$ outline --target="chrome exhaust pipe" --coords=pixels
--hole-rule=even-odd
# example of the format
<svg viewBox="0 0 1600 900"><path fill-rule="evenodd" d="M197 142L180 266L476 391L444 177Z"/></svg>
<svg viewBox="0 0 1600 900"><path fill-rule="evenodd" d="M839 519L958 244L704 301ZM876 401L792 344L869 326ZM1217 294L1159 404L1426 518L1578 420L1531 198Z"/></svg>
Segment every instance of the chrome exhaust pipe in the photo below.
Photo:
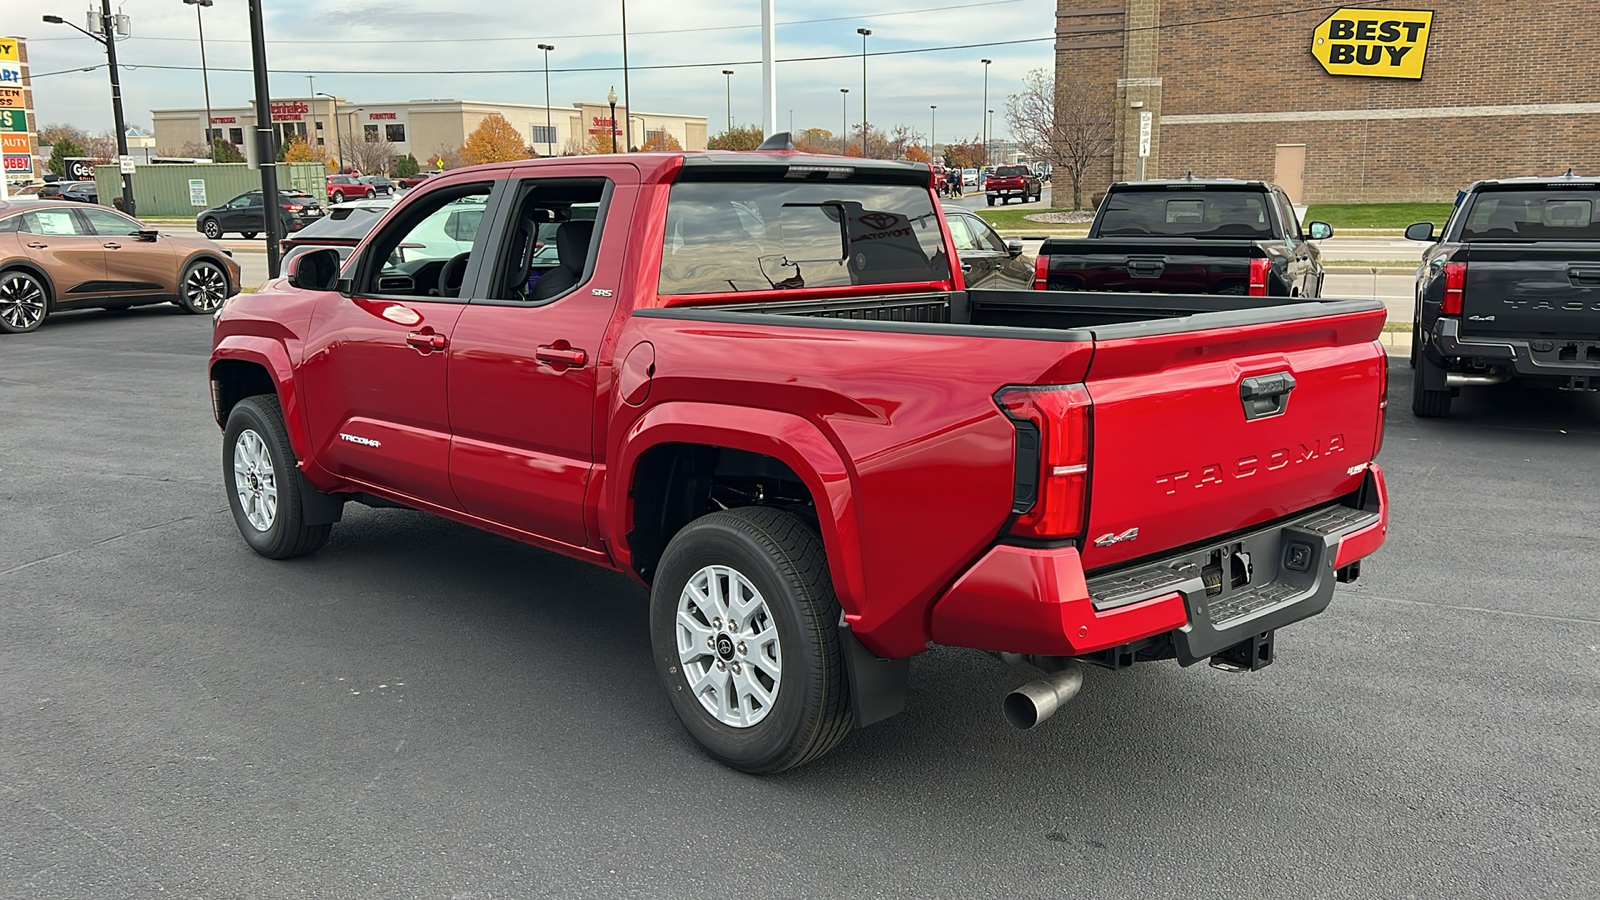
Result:
<svg viewBox="0 0 1600 900"><path fill-rule="evenodd" d="M1447 387L1482 386L1496 385L1509 381L1511 376L1507 373L1496 373L1482 375L1452 372L1446 374Z"/></svg>
<svg viewBox="0 0 1600 900"><path fill-rule="evenodd" d="M1071 659L1063 661L1063 667L1041 679L1022 685L1004 698L1002 706L1004 716L1011 725L1020 729L1031 729L1050 717L1064 704L1077 695L1083 685L1084 671L1081 663Z"/></svg>

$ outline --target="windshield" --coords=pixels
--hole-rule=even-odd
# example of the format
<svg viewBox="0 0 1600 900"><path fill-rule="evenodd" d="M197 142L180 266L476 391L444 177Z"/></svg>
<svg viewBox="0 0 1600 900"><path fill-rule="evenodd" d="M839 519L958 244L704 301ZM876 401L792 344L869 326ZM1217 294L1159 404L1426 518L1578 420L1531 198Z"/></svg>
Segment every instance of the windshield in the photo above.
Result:
<svg viewBox="0 0 1600 900"><path fill-rule="evenodd" d="M1600 240L1600 213L1594 206L1600 192L1580 189L1542 187L1528 190L1484 190L1476 196L1463 227L1462 241L1545 240Z"/></svg>
<svg viewBox="0 0 1600 900"><path fill-rule="evenodd" d="M950 277L940 226L926 187L813 183L696 183L675 184L670 193L659 290L664 295L941 281Z"/></svg>
<svg viewBox="0 0 1600 900"><path fill-rule="evenodd" d="M366 235L393 204L364 203L356 204L333 205L328 215L308 225L294 236L298 240L340 238L358 240Z"/></svg>
<svg viewBox="0 0 1600 900"><path fill-rule="evenodd" d="M1098 231L1099 236L1141 236L1150 235L1224 239L1269 239L1273 236L1266 206L1266 192L1259 190L1227 190L1159 189L1116 191L1107 196Z"/></svg>

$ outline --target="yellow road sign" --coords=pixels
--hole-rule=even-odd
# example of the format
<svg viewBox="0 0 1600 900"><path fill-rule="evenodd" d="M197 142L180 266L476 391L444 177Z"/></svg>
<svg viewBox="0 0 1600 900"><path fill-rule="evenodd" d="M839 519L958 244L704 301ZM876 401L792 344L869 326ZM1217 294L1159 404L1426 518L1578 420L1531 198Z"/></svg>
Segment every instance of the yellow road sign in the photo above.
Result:
<svg viewBox="0 0 1600 900"><path fill-rule="evenodd" d="M1341 8L1315 28L1312 54L1328 73L1336 75L1394 78L1416 80L1422 78L1433 15L1433 11L1351 8Z"/></svg>

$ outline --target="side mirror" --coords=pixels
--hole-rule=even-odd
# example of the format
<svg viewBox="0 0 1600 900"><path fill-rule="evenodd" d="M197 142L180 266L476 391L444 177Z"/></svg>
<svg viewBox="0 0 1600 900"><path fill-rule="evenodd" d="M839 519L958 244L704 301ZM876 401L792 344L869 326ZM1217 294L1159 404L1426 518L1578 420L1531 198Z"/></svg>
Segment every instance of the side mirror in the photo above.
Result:
<svg viewBox="0 0 1600 900"><path fill-rule="evenodd" d="M1308 224L1308 235L1310 240L1321 240L1333 236L1334 230L1331 225L1323 222L1313 221Z"/></svg>
<svg viewBox="0 0 1600 900"><path fill-rule="evenodd" d="M154 242L158 239L159 232L154 229L141 229L135 232L137 240L145 242Z"/></svg>
<svg viewBox="0 0 1600 900"><path fill-rule="evenodd" d="M340 268L338 250L329 248L313 251L300 256L295 260L293 269L289 275L290 284L298 289L310 291L332 291L339 280Z"/></svg>
<svg viewBox="0 0 1600 900"><path fill-rule="evenodd" d="M1429 222L1422 222L1410 225L1405 230L1404 235L1406 239L1416 241L1434 241L1434 225Z"/></svg>
<svg viewBox="0 0 1600 900"><path fill-rule="evenodd" d="M1023 242L1020 240L1013 239L1006 242L1006 246L1009 257L1015 259L1022 255L1024 248Z"/></svg>

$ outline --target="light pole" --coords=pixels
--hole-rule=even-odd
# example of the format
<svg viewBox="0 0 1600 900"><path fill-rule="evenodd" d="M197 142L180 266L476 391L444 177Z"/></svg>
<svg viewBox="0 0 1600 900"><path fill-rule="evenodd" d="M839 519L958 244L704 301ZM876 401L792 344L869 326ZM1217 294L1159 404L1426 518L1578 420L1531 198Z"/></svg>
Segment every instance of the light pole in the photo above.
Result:
<svg viewBox="0 0 1600 900"><path fill-rule="evenodd" d="M270 91L261 0L248 0L248 6L252 51L252 65L255 106L254 124L256 152L262 187L264 215L263 234L267 250L268 273L270 278L278 278L281 273L280 239L283 223L277 213L280 207L273 141L271 137ZM109 14L109 0L104 1Z"/></svg>
<svg viewBox="0 0 1600 900"><path fill-rule="evenodd" d="M644 116L628 113L625 116L627 127L627 143L631 151L635 147L642 148L648 137L647 126ZM631 143L631 122L636 119L641 123L641 142L638 146Z"/></svg>
<svg viewBox="0 0 1600 900"><path fill-rule="evenodd" d="M112 100L120 169L121 158L128 156L126 129L123 112L118 65L115 47L115 24L109 0L102 0L100 19L101 35L96 35L66 21L59 16L47 15L42 17L44 22L55 24L66 24L103 44L108 56L108 65L112 94ZM123 211L131 216L135 214L135 204L130 177L125 174L119 174L122 184Z"/></svg>
<svg viewBox="0 0 1600 900"><path fill-rule="evenodd" d="M983 109L987 109L988 86L989 67L993 60L985 58L980 60L984 67ZM987 125L988 120L985 116L980 124L983 135L983 146L987 157L988 138Z"/></svg>
<svg viewBox="0 0 1600 900"><path fill-rule="evenodd" d="M841 88L842 117L841 136L841 155L848 155L848 114L847 103L849 88Z"/></svg>
<svg viewBox="0 0 1600 900"><path fill-rule="evenodd" d="M729 69L725 69L720 72L725 75L725 88L727 107L727 131L731 132L733 125L733 118L731 114L731 76L735 72Z"/></svg>
<svg viewBox="0 0 1600 900"><path fill-rule="evenodd" d="M337 106L338 98L326 92L316 92L314 96L326 97L334 101L334 110L333 121L336 138L336 151L338 155L339 172L343 172L347 166L348 161L342 151L342 136L340 127L339 114Z"/></svg>
<svg viewBox="0 0 1600 900"><path fill-rule="evenodd" d="M927 150L931 159L933 153L933 149L936 142L936 115L937 105L930 105L930 131Z"/></svg>
<svg viewBox="0 0 1600 900"><path fill-rule="evenodd" d="M986 163L993 165L995 161L989 158L991 156L990 143L992 140L992 130L994 110L989 108L987 111L988 115L986 121L986 134L988 135L984 147Z"/></svg>
<svg viewBox="0 0 1600 900"><path fill-rule="evenodd" d="M611 153L617 153L617 147L615 121L615 113L617 101L617 96L613 86L609 91L607 97L610 108L609 130L611 131Z"/></svg>
<svg viewBox="0 0 1600 900"><path fill-rule="evenodd" d="M553 140L554 134L550 102L549 61L549 52L556 48L552 45L541 43L536 47L543 52L547 119L547 156L553 156Z"/></svg>
<svg viewBox="0 0 1600 900"><path fill-rule="evenodd" d="M622 55L624 82L623 102L626 110L631 112L631 94L629 88L629 72L627 42L626 7L626 0L620 0L621 11L622 41ZM615 109L613 100L612 119L613 143L615 153Z"/></svg>
<svg viewBox="0 0 1600 900"><path fill-rule="evenodd" d="M858 28L857 33L861 35L863 40L862 63L863 80L862 101L862 138L862 158L868 157L868 121L867 98L867 39L872 33L871 29Z"/></svg>
<svg viewBox="0 0 1600 900"><path fill-rule="evenodd" d="M206 123L203 129L211 160L215 162L216 156L215 139L212 135L211 121L212 117L209 92L208 69L206 59L203 28L202 8L213 6L213 0L183 0L184 4L196 7L197 25L199 36L203 83L206 111Z"/></svg>

